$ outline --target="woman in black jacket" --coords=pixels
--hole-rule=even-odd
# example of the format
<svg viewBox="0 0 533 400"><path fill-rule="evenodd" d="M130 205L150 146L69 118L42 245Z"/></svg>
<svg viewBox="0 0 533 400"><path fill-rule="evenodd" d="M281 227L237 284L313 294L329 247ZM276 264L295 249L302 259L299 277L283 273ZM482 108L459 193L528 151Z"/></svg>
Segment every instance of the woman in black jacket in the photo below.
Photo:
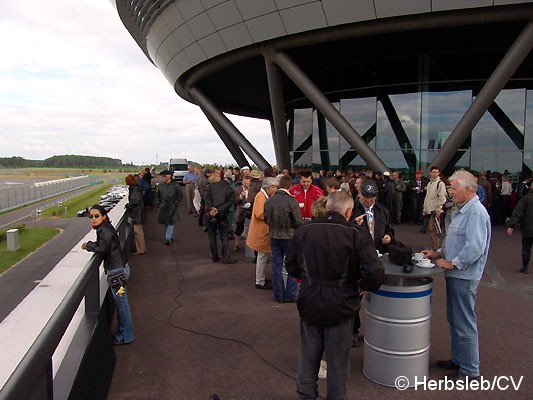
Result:
<svg viewBox="0 0 533 400"><path fill-rule="evenodd" d="M143 225L144 219L144 212L143 191L136 178L132 174L126 176L125 182L129 187L128 203L126 206L129 212L128 222L132 223L135 237L135 247L136 251L131 255L141 255L145 254L146 250Z"/></svg>
<svg viewBox="0 0 533 400"><path fill-rule="evenodd" d="M112 334L113 338L113 344L115 346L128 344L134 341L132 318L126 291L126 283L130 273L130 267L125 261L120 245L118 234L108 218L106 209L99 205L95 205L90 208L89 213L92 228L96 230L97 242L90 241L86 242L81 245L82 249L99 254L103 259L105 272L110 282L110 288L117 307L117 326L116 331ZM123 273L123 276L113 279L111 278L117 273Z"/></svg>

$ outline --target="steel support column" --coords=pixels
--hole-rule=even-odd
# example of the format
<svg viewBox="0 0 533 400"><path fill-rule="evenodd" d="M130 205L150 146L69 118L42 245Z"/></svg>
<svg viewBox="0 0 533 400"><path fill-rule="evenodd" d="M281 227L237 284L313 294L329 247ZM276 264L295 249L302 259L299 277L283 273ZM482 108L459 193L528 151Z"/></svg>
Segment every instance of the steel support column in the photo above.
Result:
<svg viewBox="0 0 533 400"><path fill-rule="evenodd" d="M200 107L204 114L207 118L234 159L241 168L249 165L249 163L242 151L240 147L236 145L228 134L216 121L213 116L209 114L209 112L202 107Z"/></svg>
<svg viewBox="0 0 533 400"><path fill-rule="evenodd" d="M264 158L255 148L222 112L216 108L216 106L196 87L189 88L189 92L197 104L210 115L211 115L216 122L228 135L233 142L242 148L242 149L259 168L263 170L270 165Z"/></svg>
<svg viewBox="0 0 533 400"><path fill-rule="evenodd" d="M280 72L277 66L271 62L271 58L268 54L264 54L270 98L272 117L271 125L273 134L273 139L277 165L279 170L291 168L288 138L286 124L286 120L284 106L284 100Z"/></svg>
<svg viewBox="0 0 533 400"><path fill-rule="evenodd" d="M471 134L472 130L500 92L530 52L533 46L533 22L529 22L520 34L499 64L489 78L477 96L456 126L447 140L441 149L435 156L430 165L435 165L440 166L441 170L445 169L454 155Z"/></svg>
<svg viewBox="0 0 533 400"><path fill-rule="evenodd" d="M372 170L383 171L388 170L383 162L362 138L319 89L305 74L296 63L293 62L288 56L283 53L277 53L273 56L273 60L315 106L346 140L350 144L354 150L358 152Z"/></svg>

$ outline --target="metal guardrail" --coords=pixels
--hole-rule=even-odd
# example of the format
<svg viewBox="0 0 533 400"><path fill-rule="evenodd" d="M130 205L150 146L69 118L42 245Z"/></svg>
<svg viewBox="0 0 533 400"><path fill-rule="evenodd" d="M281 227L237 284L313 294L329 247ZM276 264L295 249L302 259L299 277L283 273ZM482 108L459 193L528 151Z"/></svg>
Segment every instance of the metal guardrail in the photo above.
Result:
<svg viewBox="0 0 533 400"><path fill-rule="evenodd" d="M0 391L0 400L49 399L53 399L52 357L83 299L85 299L85 314L96 313L100 312L100 299L99 266L103 259L95 254L91 258L38 336ZM127 215L124 211L115 226L119 234L122 249L128 256L130 253L130 243L132 228L127 222Z"/></svg>

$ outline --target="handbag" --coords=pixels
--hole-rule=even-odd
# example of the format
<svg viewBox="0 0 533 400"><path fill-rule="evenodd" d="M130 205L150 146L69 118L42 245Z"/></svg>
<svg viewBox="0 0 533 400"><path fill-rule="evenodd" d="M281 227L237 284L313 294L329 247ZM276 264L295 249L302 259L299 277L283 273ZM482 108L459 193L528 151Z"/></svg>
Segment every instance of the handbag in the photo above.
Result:
<svg viewBox="0 0 533 400"><path fill-rule="evenodd" d="M396 265L401 266L408 266L412 264L412 248L404 245L401 241L396 241L389 244L387 248L389 253L389 258L390 262Z"/></svg>
<svg viewBox="0 0 533 400"><path fill-rule="evenodd" d="M122 287L126 286L127 284L127 277L125 269L122 268L122 269L115 272L109 273L107 276L107 280L112 290L118 290Z"/></svg>

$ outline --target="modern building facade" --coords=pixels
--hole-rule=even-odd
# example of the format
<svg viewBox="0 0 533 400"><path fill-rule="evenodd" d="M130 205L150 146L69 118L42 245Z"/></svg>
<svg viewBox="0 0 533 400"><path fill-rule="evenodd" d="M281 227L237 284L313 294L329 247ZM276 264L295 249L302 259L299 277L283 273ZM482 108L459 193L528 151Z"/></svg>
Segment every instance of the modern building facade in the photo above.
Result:
<svg viewBox="0 0 533 400"><path fill-rule="evenodd" d="M496 0L122 0L116 0L117 9L124 24L151 62L161 70L178 95L201 108L239 165L249 164L248 158L262 169L269 163L223 113L230 113L270 120L278 167L288 168L293 165L320 168L370 167L375 170L400 169L411 172L436 164L445 169L461 167L531 174L533 166L533 57L530 53L533 43L533 5L530 1Z"/></svg>

